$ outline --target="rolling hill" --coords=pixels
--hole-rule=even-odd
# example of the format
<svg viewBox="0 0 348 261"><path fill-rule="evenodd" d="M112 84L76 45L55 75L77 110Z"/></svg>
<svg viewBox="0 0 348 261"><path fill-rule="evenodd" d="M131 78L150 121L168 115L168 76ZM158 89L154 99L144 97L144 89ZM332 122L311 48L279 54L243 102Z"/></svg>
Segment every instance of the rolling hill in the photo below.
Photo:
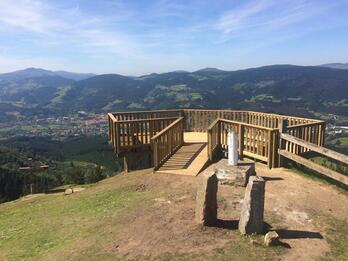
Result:
<svg viewBox="0 0 348 261"><path fill-rule="evenodd" d="M292 114L306 116L313 116L311 112L330 113L348 115L348 102L346 98L348 93L348 71L319 67L306 67L286 65L278 65L251 69L228 72L214 69L206 69L193 72L173 72L147 75L135 78L130 78L118 75L101 75L74 83L72 88L68 91L62 99L61 107L65 107L71 110L79 109L97 111L151 109L158 109L182 107L211 108L224 108L247 109ZM74 104L69 107L65 104Z"/></svg>
<svg viewBox="0 0 348 261"><path fill-rule="evenodd" d="M53 74L39 71L35 71L36 74L44 73L44 76L39 76L17 79L12 85L16 88L10 88L3 75L0 75L0 102L9 102L14 106L29 108L31 112L44 109L48 113L67 113L81 110L97 112L103 112L119 110L132 110L178 108L224 108L245 109L313 117L331 114L340 115L344 118L348 115L348 71L317 66L275 65L236 71L225 71L214 68L206 68L193 72L179 71L135 77L129 77L116 74L99 75L78 81L69 79ZM16 90L14 94L10 90Z"/></svg>
<svg viewBox="0 0 348 261"><path fill-rule="evenodd" d="M331 63L329 64L325 64L319 66L330 68L337 69L348 69L348 63Z"/></svg>

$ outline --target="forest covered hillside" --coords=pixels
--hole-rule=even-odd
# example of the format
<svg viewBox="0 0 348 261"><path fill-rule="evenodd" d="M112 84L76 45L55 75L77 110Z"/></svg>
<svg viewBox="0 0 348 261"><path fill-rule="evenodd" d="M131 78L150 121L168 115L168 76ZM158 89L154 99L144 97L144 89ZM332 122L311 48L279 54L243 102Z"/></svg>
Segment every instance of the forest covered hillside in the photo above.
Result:
<svg viewBox="0 0 348 261"><path fill-rule="evenodd" d="M17 119L22 116L43 114L50 115L56 115L70 113L78 111L101 112L115 111L174 108L229 108L271 112L302 116L327 118L331 114L346 123L348 112L348 70L311 66L275 65L236 71L224 71L213 68L207 68L193 72L179 71L135 77L129 77L116 74L99 75L77 81L60 76L47 74L26 78L19 78L0 75L0 93L1 117L7 119Z"/></svg>

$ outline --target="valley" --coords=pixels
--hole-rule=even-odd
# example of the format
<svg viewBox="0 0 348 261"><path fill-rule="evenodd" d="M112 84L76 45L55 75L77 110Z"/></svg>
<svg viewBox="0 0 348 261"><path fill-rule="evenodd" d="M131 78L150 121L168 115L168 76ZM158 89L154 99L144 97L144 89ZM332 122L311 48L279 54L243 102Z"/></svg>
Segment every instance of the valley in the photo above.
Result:
<svg viewBox="0 0 348 261"><path fill-rule="evenodd" d="M116 157L107 141L107 112L119 111L180 108L228 108L278 113L321 119L327 122L326 146L339 152L347 154L348 101L346 97L348 82L348 70L317 67L282 65L276 65L237 71L224 71L212 68L208 68L192 72L180 71L134 77L130 77L114 74L99 75L67 73L63 74L42 69L30 68L12 73L0 74L0 138L2 178L3 184L16 184L15 194L7 185L2 193L3 200L13 199L28 192L28 186L35 183L41 192L70 182L82 184L88 182L89 169L101 169L101 175L95 179L111 176L121 170L121 162ZM331 166L336 165L321 158L314 157L315 161ZM7 173L13 173L14 180L6 182ZM75 180L68 180L64 173L75 176ZM39 166L50 166L43 169Z"/></svg>

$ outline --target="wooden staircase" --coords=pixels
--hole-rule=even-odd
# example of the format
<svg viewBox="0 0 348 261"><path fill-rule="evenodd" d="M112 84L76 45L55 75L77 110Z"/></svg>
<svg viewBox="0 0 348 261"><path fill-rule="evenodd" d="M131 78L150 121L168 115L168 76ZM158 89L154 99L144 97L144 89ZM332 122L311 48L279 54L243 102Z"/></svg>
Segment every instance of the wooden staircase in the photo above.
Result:
<svg viewBox="0 0 348 261"><path fill-rule="evenodd" d="M208 161L207 146L207 142L189 142L184 144L181 148L166 161L155 173L171 174L175 174L191 176L197 176L204 168Z"/></svg>

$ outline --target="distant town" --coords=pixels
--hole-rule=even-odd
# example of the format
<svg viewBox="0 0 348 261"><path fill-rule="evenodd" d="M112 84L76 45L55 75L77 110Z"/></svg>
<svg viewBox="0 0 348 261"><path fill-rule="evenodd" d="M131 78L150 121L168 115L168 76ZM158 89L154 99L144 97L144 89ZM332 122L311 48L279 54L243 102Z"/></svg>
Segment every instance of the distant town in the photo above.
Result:
<svg viewBox="0 0 348 261"><path fill-rule="evenodd" d="M35 117L21 120L20 123L16 122L12 122L0 123L0 137L3 139L17 136L36 137L50 137L54 139L61 139L67 137L84 135L85 136L93 136L106 135L108 128L107 116L106 113L90 113L83 111L79 111L76 113L62 116L43 118L37 118ZM327 126L326 134L332 137L338 134L348 134L348 126L341 126L329 124Z"/></svg>
<svg viewBox="0 0 348 261"><path fill-rule="evenodd" d="M16 136L37 137L50 137L56 139L72 136L78 136L83 135L87 136L104 135L107 133L107 116L105 113L101 114L89 113L82 111L77 112L79 113L64 116L41 118L34 118L21 120L21 123L15 122L0 123L0 136L3 138L8 138Z"/></svg>

